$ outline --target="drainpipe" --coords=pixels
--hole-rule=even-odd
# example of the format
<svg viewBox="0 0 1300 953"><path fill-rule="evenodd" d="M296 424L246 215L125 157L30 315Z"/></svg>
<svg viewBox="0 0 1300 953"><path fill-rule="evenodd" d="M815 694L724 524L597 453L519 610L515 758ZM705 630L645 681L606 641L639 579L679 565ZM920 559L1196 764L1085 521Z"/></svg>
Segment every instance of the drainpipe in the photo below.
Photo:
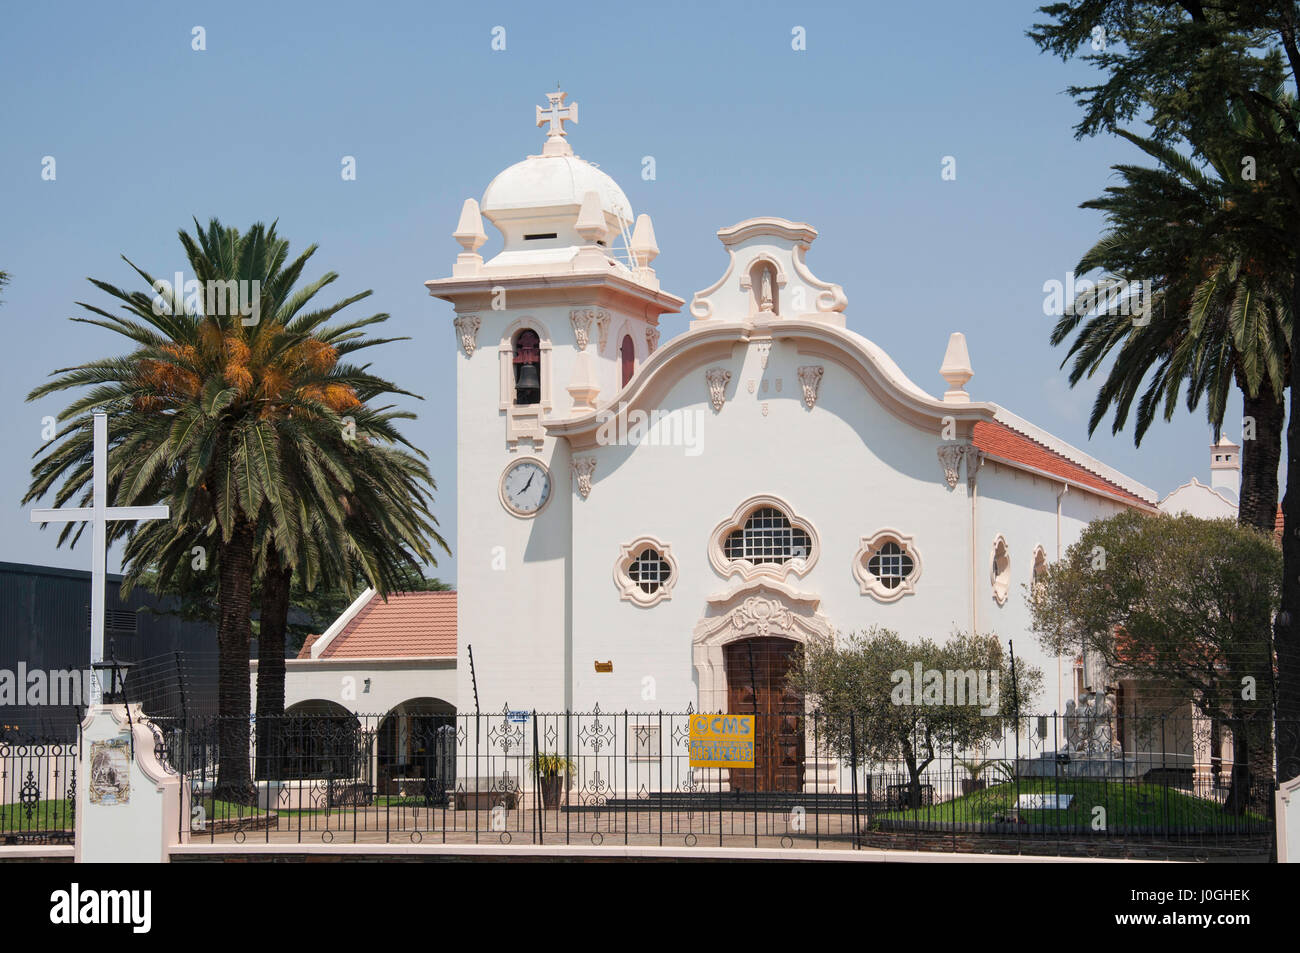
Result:
<svg viewBox="0 0 1300 953"><path fill-rule="evenodd" d="M1069 483L1063 483L1060 491L1056 496L1056 534L1057 538L1056 553L1057 562L1061 559L1063 542L1062 535L1062 500L1069 490ZM1062 688L1062 657L1058 655L1057 661L1058 677L1058 711L1061 710ZM1059 718L1055 728L1058 735L1057 741L1059 746L1060 739L1059 737L1060 731Z"/></svg>
<svg viewBox="0 0 1300 953"><path fill-rule="evenodd" d="M965 456L966 473L970 503L970 534L971 596L970 607L971 621L970 632L972 636L978 631L978 535L977 512L977 473L982 461L982 454L973 446L968 446Z"/></svg>

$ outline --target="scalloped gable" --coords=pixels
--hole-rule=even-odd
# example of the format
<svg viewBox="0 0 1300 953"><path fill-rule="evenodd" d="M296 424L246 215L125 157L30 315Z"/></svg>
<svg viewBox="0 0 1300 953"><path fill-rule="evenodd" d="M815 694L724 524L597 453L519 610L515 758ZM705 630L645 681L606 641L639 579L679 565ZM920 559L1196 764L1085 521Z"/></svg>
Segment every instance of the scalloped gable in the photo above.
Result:
<svg viewBox="0 0 1300 953"><path fill-rule="evenodd" d="M696 293L691 302L692 327L722 315L726 321L736 317L773 320L795 317L825 321L843 328L847 300L841 286L817 278L804 262L804 256L818 233L810 224L769 216L749 219L719 230L717 234L728 253L728 265L722 276L710 287ZM772 311L760 314L760 289L754 284L755 268L767 267L771 278Z"/></svg>

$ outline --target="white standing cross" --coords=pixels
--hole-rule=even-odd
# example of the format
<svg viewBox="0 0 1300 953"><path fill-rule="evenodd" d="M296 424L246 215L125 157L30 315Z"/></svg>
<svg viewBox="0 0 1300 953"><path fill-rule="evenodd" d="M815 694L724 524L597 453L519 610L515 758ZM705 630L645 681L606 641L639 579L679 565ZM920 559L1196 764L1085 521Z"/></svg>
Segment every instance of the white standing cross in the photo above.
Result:
<svg viewBox="0 0 1300 953"><path fill-rule="evenodd" d="M567 94L562 91L547 94L549 105L546 109L536 106L536 125L541 126L549 121L548 137L563 137L567 135L563 125L565 121L578 122L578 103L571 103L566 106L564 102Z"/></svg>
<svg viewBox="0 0 1300 953"><path fill-rule="evenodd" d="M104 660L104 635L107 543L107 521L169 519L169 507L165 505L121 507L107 507L107 414L97 412L93 417L92 506L56 509L33 509L29 516L33 523L65 522L91 522L92 528L91 656L91 667ZM92 704L99 704L102 687L92 678Z"/></svg>

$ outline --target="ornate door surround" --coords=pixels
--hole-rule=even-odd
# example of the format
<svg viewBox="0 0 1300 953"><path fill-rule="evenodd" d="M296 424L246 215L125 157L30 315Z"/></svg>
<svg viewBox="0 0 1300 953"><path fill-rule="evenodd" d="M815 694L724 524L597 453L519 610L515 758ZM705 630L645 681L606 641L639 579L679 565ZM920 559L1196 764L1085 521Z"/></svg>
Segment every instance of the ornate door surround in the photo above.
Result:
<svg viewBox="0 0 1300 953"><path fill-rule="evenodd" d="M811 641L834 640L834 630L829 621L819 610L820 596L799 592L774 579L758 579L708 598L708 607L693 631L693 659L701 712L726 711L729 686L724 646L748 638L782 637L806 646ZM837 773L833 757L826 751L817 752L814 746L812 718L805 718L804 791L830 793L836 791ZM720 772L723 790L729 790L726 770Z"/></svg>

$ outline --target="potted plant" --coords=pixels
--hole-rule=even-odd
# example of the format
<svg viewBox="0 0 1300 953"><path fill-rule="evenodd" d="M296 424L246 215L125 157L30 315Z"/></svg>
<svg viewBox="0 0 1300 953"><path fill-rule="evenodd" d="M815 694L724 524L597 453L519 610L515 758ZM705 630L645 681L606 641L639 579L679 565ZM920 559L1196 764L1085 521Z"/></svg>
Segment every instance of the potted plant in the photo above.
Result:
<svg viewBox="0 0 1300 953"><path fill-rule="evenodd" d="M569 759L559 755L542 753L533 755L531 768L540 780L544 809L556 809L559 805L562 780L561 775L567 777L576 772L576 765Z"/></svg>
<svg viewBox="0 0 1300 953"><path fill-rule="evenodd" d="M999 775L1003 774L1007 766L1005 762L996 759L972 760L957 759L957 763L968 772L969 777L961 779L962 794L967 795L985 788L988 782L981 775L992 766Z"/></svg>

